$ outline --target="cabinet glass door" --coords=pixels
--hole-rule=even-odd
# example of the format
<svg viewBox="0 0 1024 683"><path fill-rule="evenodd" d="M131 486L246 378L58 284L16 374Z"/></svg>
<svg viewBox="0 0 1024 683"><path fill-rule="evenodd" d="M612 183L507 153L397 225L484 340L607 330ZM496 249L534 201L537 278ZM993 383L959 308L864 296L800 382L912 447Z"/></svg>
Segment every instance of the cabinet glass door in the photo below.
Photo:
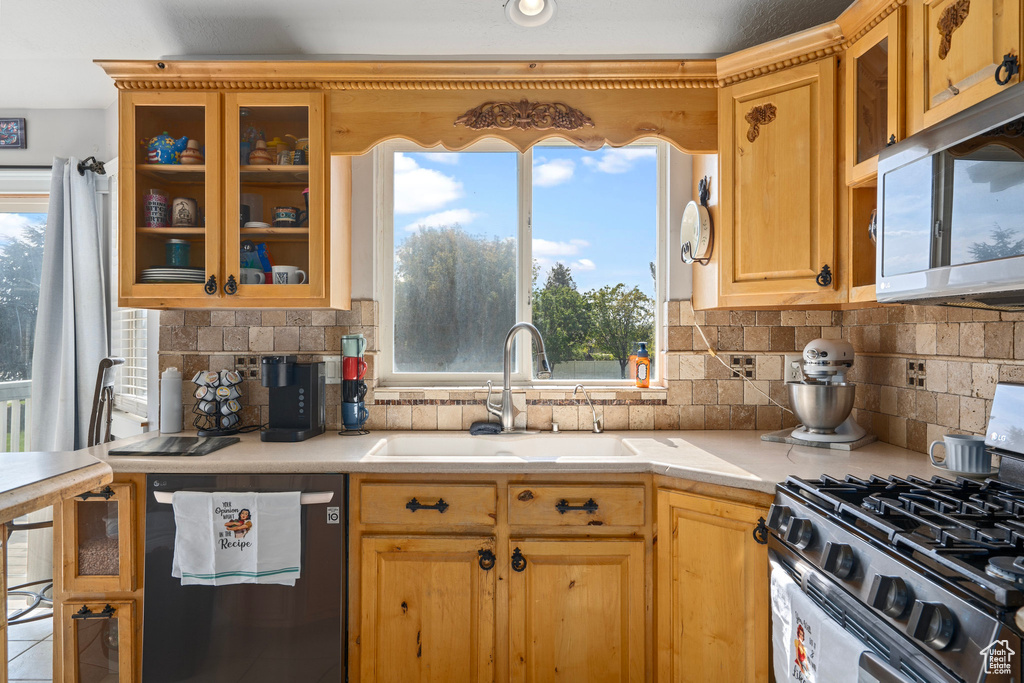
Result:
<svg viewBox="0 0 1024 683"><path fill-rule="evenodd" d="M134 591L133 548L133 488L131 483L114 483L101 489L78 496L63 503L63 537L69 540L62 545L65 571L64 583L67 590L77 592Z"/></svg>
<svg viewBox="0 0 1024 683"><path fill-rule="evenodd" d="M63 650L64 680L79 683L123 683L133 681L133 644L132 640L134 603L130 601L111 601L109 602L64 604L63 611L64 646Z"/></svg>
<svg viewBox="0 0 1024 683"><path fill-rule="evenodd" d="M174 304L175 300L208 298L204 288L211 277L219 281L221 208L220 199L220 137L218 95L203 93L133 93L121 97L122 120L120 192L119 295L122 299L145 298Z"/></svg>
<svg viewBox="0 0 1024 683"><path fill-rule="evenodd" d="M224 270L226 295L254 299L283 301L324 296L324 252L325 160L323 95L318 93L271 93L267 94L230 94L226 96L227 123L225 128L226 184Z"/></svg>

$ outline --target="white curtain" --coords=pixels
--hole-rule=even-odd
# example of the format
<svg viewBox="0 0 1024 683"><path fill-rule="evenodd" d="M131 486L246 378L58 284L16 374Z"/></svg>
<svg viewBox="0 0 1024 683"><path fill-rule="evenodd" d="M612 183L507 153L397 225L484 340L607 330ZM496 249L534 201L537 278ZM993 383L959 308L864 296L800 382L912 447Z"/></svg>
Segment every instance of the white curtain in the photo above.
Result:
<svg viewBox="0 0 1024 683"><path fill-rule="evenodd" d="M102 231L96 188L96 175L90 170L81 175L77 169L79 159L55 158L52 173L33 358L31 399L33 408L31 431L33 449L40 451L73 450L86 447L90 414L99 362L109 354L109 260Z"/></svg>

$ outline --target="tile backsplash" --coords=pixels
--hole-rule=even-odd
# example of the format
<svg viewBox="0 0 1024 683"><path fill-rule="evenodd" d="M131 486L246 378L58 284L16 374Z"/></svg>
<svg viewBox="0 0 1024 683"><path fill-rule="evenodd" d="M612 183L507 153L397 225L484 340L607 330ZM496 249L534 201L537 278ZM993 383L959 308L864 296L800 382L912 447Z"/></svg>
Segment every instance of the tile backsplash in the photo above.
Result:
<svg viewBox="0 0 1024 683"><path fill-rule="evenodd" d="M589 392L606 429L743 429L776 430L796 424L794 416L771 402L788 405L783 376L784 354L799 352L808 341L819 337L848 339L859 353L850 379L858 384L854 417L881 440L920 451L946 431L983 432L997 381L1024 381L1024 314L937 307L905 306L877 307L846 311L693 311L688 300L666 303L667 345L660 357L665 382L649 389L613 388ZM377 303L357 300L350 311L267 310L263 311L165 311L161 314L160 369L178 365L188 379L198 370L232 368L246 356L291 352L306 361L340 353L340 339L343 334L362 333L368 338L370 429L459 430L486 418L485 391L478 387L408 389L376 386L376 359L380 346ZM591 429L592 412L564 390L528 390L514 393L518 424L533 429ZM253 424L267 419L267 393L256 378L245 380L243 421ZM335 385L328 390L328 429L340 429L340 392ZM186 399L185 414L190 416L193 402ZM708 344L717 351L717 357L708 354Z"/></svg>

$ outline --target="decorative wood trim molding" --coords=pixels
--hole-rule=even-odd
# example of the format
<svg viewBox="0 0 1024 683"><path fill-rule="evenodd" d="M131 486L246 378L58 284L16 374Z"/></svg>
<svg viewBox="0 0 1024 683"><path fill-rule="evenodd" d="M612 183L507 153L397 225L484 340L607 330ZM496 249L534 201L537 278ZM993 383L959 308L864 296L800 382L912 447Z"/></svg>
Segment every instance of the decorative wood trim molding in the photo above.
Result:
<svg viewBox="0 0 1024 683"><path fill-rule="evenodd" d="M970 7L970 0L957 0L952 4L947 6L940 16L936 26L940 36L938 51L939 60L944 60L948 55L951 45L952 35L964 22L969 15Z"/></svg>
<svg viewBox="0 0 1024 683"><path fill-rule="evenodd" d="M487 102L467 111L456 119L453 125L457 126L461 125L476 130L487 129L510 130L516 128L522 130L577 130L586 126L594 127L592 119L579 110L562 103L553 103L531 102L524 98L518 102Z"/></svg>
<svg viewBox="0 0 1024 683"><path fill-rule="evenodd" d="M466 90L606 90L715 88L717 84L715 59L701 60L536 62L416 62L262 61L96 61L122 90L403 90L449 91Z"/></svg>
<svg viewBox="0 0 1024 683"><path fill-rule="evenodd" d="M906 4L907 0L860 0L847 9L836 20L846 38L843 48L847 49L863 37L876 26L881 23L893 13Z"/></svg>
<svg viewBox="0 0 1024 683"><path fill-rule="evenodd" d="M844 49L844 37L838 23L830 22L783 38L722 57L717 60L718 85L723 87L793 66L825 58Z"/></svg>
<svg viewBox="0 0 1024 683"><path fill-rule="evenodd" d="M751 108L749 112L744 116L749 126L746 136L749 142L753 143L759 135L761 125L766 125L775 120L777 114L777 110L776 106L770 103L761 105L757 105Z"/></svg>

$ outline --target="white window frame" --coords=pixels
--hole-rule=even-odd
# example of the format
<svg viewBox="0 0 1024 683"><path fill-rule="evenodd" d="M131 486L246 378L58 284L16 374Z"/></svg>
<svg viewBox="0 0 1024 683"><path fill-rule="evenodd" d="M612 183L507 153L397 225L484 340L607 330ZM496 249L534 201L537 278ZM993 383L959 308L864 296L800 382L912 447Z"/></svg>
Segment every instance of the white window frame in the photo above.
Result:
<svg viewBox="0 0 1024 683"><path fill-rule="evenodd" d="M414 373L394 372L394 153L449 152L441 145L427 148L410 141L400 139L386 142L375 148L375 193L376 277L375 288L380 304L380 328L381 350L378 357L378 377L382 387L424 386L480 386L491 380L500 386L503 373ZM532 322L532 262L533 146L522 154L508 143L494 139L486 139L473 144L459 152L512 152L518 155L517 287L516 315L518 321ZM637 140L630 144L652 145L657 149L656 265L654 317L655 338L661 348L664 303L667 290L668 266L665 250L668 240L668 142L648 138ZM557 380L533 379L532 343L529 336L521 333L517 338L515 371L511 374L512 386L546 388L580 383L588 386L633 387L633 380ZM538 145L576 147L573 143L559 139L547 139ZM651 381L658 381L661 376L660 363L655 363L657 375ZM498 348L494 352L500 355L504 349Z"/></svg>

